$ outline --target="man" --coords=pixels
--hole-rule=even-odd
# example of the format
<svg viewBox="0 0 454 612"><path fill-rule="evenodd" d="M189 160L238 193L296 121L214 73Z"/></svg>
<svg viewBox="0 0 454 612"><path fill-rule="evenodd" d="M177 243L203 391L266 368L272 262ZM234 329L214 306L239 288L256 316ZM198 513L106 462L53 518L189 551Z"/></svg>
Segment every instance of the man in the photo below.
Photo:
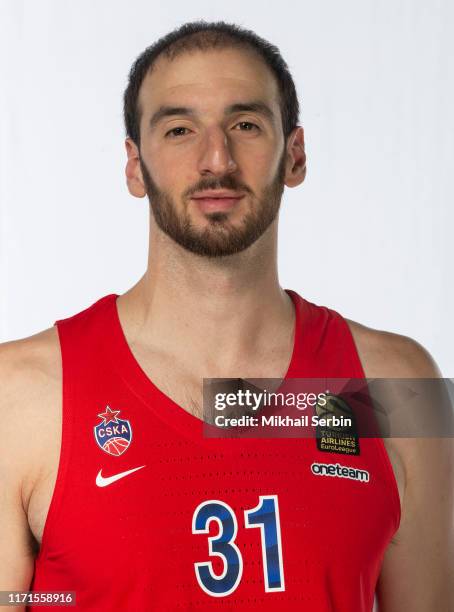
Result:
<svg viewBox="0 0 454 612"><path fill-rule="evenodd" d="M4 434L0 454L0 588L4 590L75 591L79 610L161 610L239 608L370 611L376 586L381 611L453 611L452 447L448 440L395 439L386 441L387 456L379 439L361 440L357 457L320 451L313 440L219 440L202 438L202 378L381 377L435 378L440 373L425 349L409 338L364 327L281 289L277 273L277 220L283 188L302 184L306 171L303 128L298 125L298 104L291 76L277 49L252 33L224 23L184 25L146 50L133 66L125 96L127 183L131 195L150 198L149 265L143 277L126 294L106 296L84 311L34 336L1 346L1 420ZM364 481L338 477L345 467L368 474Z"/></svg>

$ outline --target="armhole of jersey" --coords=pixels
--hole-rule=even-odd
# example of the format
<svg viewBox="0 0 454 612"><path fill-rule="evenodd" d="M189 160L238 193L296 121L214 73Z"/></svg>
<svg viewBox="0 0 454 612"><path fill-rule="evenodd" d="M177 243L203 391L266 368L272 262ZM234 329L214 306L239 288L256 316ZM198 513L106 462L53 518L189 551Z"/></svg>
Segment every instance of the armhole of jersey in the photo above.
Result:
<svg viewBox="0 0 454 612"><path fill-rule="evenodd" d="M370 438L374 441L390 487L396 519L395 520L395 527L394 534L398 529L400 524L402 511L399 492L396 478L393 467L383 440L380 436L380 438ZM356 356L356 360L362 373L362 377L366 380L364 369L362 365L353 335L347 321L338 313L337 313L343 321L355 352Z"/></svg>
<svg viewBox="0 0 454 612"><path fill-rule="evenodd" d="M385 472L388 476L390 486L392 491L393 503L395 511L395 516L396 516L394 533L397 532L400 525L401 517L401 505L398 487L395 475L386 447L382 438L370 438L375 441L378 451L379 456L381 457Z"/></svg>
<svg viewBox="0 0 454 612"><path fill-rule="evenodd" d="M51 537L52 529L56 522L60 505L62 499L66 473L69 459L71 440L73 413L67 387L67 373L64 366L65 361L63 358L63 346L61 334L61 324L58 320L56 324L59 338L62 372L61 416L62 423L61 430L61 441L57 473L53 491L43 530L41 545L39 552L35 560L35 564L45 562L48 550L48 543Z"/></svg>

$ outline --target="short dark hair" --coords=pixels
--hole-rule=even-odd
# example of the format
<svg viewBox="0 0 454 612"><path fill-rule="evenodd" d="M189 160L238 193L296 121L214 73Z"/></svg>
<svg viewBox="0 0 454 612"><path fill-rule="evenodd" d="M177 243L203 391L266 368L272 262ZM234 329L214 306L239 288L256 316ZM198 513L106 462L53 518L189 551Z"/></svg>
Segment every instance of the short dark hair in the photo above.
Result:
<svg viewBox="0 0 454 612"><path fill-rule="evenodd" d="M227 23L223 21L213 22L207 22L201 20L186 23L162 37L153 44L145 49L133 64L129 73L128 84L124 93L124 118L126 133L136 144L140 149L140 126L141 110L138 104L139 91L146 74L151 70L157 59L161 54L168 58L172 59L183 53L195 50L209 50L215 48L245 48L255 50L271 70L276 77L278 86L283 131L285 139L298 124L299 118L299 105L295 85L287 64L282 57L278 48L253 32L234 24Z"/></svg>

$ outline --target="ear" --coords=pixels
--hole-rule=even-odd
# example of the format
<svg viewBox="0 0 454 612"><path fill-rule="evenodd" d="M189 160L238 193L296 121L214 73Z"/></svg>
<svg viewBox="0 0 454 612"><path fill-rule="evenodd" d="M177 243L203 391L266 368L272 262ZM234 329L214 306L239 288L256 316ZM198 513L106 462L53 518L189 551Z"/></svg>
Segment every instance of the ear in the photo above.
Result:
<svg viewBox="0 0 454 612"><path fill-rule="evenodd" d="M304 139L304 130L301 126L297 126L291 133L288 138L286 147L287 151L287 158L285 178L284 183L289 187L294 187L300 184L304 181L306 174L306 159Z"/></svg>
<svg viewBox="0 0 454 612"><path fill-rule="evenodd" d="M128 189L131 194L132 195L139 198L143 198L146 194L146 189L144 183L140 165L140 154L137 146L131 138L126 138L125 145L128 159L125 170Z"/></svg>

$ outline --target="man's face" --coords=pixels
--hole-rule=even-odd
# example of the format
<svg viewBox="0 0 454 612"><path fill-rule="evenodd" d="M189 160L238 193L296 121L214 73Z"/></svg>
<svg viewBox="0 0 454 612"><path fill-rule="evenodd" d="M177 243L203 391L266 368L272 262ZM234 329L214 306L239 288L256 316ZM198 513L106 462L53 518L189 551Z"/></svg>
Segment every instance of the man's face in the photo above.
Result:
<svg viewBox="0 0 454 612"><path fill-rule="evenodd" d="M276 81L268 68L254 53L242 50L224 49L185 54L171 61L161 57L143 83L139 98L142 111L140 161L143 180L157 225L176 242L191 252L210 257L228 255L243 251L257 240L277 217L283 190L286 159Z"/></svg>

